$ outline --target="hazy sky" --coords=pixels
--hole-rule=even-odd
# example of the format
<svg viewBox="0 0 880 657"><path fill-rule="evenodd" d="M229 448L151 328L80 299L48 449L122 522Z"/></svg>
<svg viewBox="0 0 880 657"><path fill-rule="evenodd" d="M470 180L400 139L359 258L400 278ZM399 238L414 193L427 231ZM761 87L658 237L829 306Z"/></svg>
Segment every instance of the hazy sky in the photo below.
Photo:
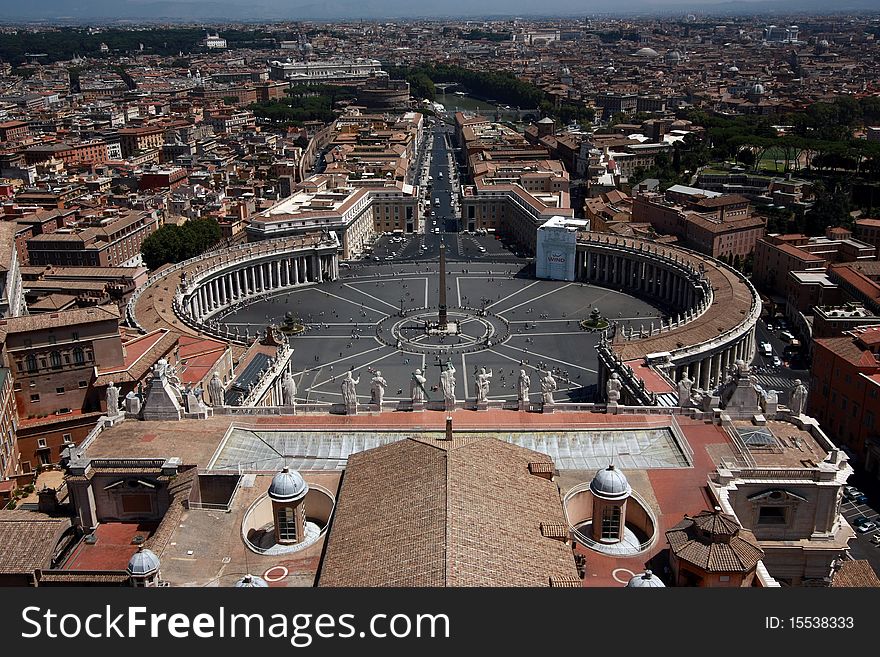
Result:
<svg viewBox="0 0 880 657"><path fill-rule="evenodd" d="M716 13L755 13L768 10L783 11L815 11L878 10L880 3L876 0L844 0L834 3L823 0L630 0L625 3L602 0L458 0L291 0L34 0L28 3L17 0L0 0L0 16L8 20L33 19L93 18L112 19L151 19L208 20L226 18L243 20L282 19L292 20L412 17L416 16L565 15L584 15L592 13L635 12L645 13L705 11Z"/></svg>

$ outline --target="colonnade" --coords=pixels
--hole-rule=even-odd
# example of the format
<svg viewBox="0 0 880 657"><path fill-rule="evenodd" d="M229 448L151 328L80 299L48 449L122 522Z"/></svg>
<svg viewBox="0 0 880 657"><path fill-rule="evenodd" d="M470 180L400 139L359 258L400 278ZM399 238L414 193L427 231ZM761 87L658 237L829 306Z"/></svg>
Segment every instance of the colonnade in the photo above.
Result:
<svg viewBox="0 0 880 657"><path fill-rule="evenodd" d="M751 362L754 356L755 344L754 330L750 330L737 341L721 346L718 350L708 352L699 359L677 367L670 373L676 381L683 379L685 372L694 383L694 386L705 390L713 388L723 381L726 373L735 362L740 359L747 363Z"/></svg>
<svg viewBox="0 0 880 657"><path fill-rule="evenodd" d="M682 318L669 326L676 328L684 323L699 322L701 313L713 303L713 292L702 267L698 272L684 260L670 257L656 251L649 251L607 243L591 243L580 244L576 252L575 267L575 279L642 295L657 300L677 310ZM709 390L720 384L731 367L738 359L750 363L755 353L755 322L757 316L753 310L742 318L740 326L732 325L729 330L694 344L681 344L669 353L670 367L664 369L670 378L678 382L686 373L698 389ZM645 336L639 333L622 332L623 340L638 340ZM601 365L599 391L603 391L607 373ZM661 328L650 333L649 337L660 334L665 328L661 322ZM609 356L614 360L613 349L608 349ZM613 367L619 369L621 362Z"/></svg>
<svg viewBox="0 0 880 657"><path fill-rule="evenodd" d="M308 283L317 283L338 278L338 256L334 253L307 253L299 254L281 253L274 256L228 264L218 271L209 273L193 284L185 294L182 306L195 321L201 321L215 312L233 303L253 295Z"/></svg>
<svg viewBox="0 0 880 657"><path fill-rule="evenodd" d="M698 279L681 264L656 257L651 258L647 253L635 251L626 252L606 249L578 249L576 253L575 274L577 280L592 282L602 286L619 287L628 291L658 299L668 305L684 311L698 304L706 293L701 287Z"/></svg>

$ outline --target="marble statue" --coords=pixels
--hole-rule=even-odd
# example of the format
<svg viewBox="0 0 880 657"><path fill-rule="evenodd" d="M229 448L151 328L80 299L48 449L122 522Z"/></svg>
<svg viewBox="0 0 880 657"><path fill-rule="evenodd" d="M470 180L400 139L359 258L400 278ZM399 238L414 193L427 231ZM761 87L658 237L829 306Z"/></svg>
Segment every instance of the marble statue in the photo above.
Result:
<svg viewBox="0 0 880 657"><path fill-rule="evenodd" d="M440 385L444 394L445 401L449 404L455 404L455 375L456 371L450 359L446 364L440 376Z"/></svg>
<svg viewBox="0 0 880 657"><path fill-rule="evenodd" d="M425 386L427 379L424 377L421 369L416 369L412 376L412 380L410 386L411 401L414 403L424 403L426 400L426 393Z"/></svg>
<svg viewBox="0 0 880 657"><path fill-rule="evenodd" d="M287 371L282 379L282 400L284 406L295 406L295 402L297 390L296 384L289 370Z"/></svg>
<svg viewBox="0 0 880 657"><path fill-rule="evenodd" d="M217 407L225 405L225 391L219 372L214 371L208 387L209 399L212 407Z"/></svg>
<svg viewBox="0 0 880 657"><path fill-rule="evenodd" d="M167 377L168 363L166 359L159 359L153 367L153 376L161 382L165 381Z"/></svg>
<svg viewBox="0 0 880 657"><path fill-rule="evenodd" d="M374 376L371 380L371 402L378 405L381 409L385 390L387 386L387 381L382 376L380 370L377 370Z"/></svg>
<svg viewBox="0 0 880 657"><path fill-rule="evenodd" d="M126 395L124 402L126 414L138 415L141 408L141 399L133 390Z"/></svg>
<svg viewBox="0 0 880 657"><path fill-rule="evenodd" d="M119 388L116 387L112 381L107 386L106 394L107 414L111 417L115 417L119 412Z"/></svg>
<svg viewBox="0 0 880 657"><path fill-rule="evenodd" d="M493 375L491 371L487 371L485 367L481 367L475 377L475 382L477 401L478 403L487 402L489 390L490 381Z"/></svg>
<svg viewBox="0 0 880 657"><path fill-rule="evenodd" d="M683 408L691 404L691 393L694 382L690 379L686 373L684 375L677 384L678 394L678 405Z"/></svg>
<svg viewBox="0 0 880 657"><path fill-rule="evenodd" d="M557 390L558 386L550 370L545 370L542 376L541 381L542 400L544 404L550 405L554 404L553 393Z"/></svg>
<svg viewBox="0 0 880 657"><path fill-rule="evenodd" d="M802 415L804 413L808 391L799 378L794 381L795 387L791 393L789 406L793 415L798 416Z"/></svg>
<svg viewBox="0 0 880 657"><path fill-rule="evenodd" d="M347 371L341 385L341 389L344 403L348 408L357 408L357 401L356 386L359 382L359 378L355 379L350 371Z"/></svg>
<svg viewBox="0 0 880 657"><path fill-rule="evenodd" d="M520 402L529 403L529 398L530 378L525 369L521 369L518 378L518 399Z"/></svg>
<svg viewBox="0 0 880 657"><path fill-rule="evenodd" d="M606 389L607 401L610 403L615 403L619 402L621 395L622 383L619 378L619 376L616 372L612 373L606 384Z"/></svg>

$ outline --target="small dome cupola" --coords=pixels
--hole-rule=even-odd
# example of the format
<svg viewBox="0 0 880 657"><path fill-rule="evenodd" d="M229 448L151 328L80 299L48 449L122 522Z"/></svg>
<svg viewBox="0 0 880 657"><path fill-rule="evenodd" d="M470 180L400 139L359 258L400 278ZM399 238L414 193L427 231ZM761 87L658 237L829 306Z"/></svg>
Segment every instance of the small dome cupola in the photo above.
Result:
<svg viewBox="0 0 880 657"><path fill-rule="evenodd" d="M157 555L151 550L141 546L132 556L129 561L126 569L131 578L131 584L136 587L152 587L158 585L160 574L160 561Z"/></svg>
<svg viewBox="0 0 880 657"><path fill-rule="evenodd" d="M285 466L279 473L274 476L270 485L268 492L269 497L276 502L293 502L305 496L308 491L308 486L299 473L295 471L291 471L289 467Z"/></svg>
<svg viewBox="0 0 880 657"><path fill-rule="evenodd" d="M633 576L626 585L626 588L665 588L665 584L660 579L660 578L653 574L651 570L646 570L644 573Z"/></svg>
<svg viewBox="0 0 880 657"><path fill-rule="evenodd" d="M300 474L286 466L274 476L270 484L267 494L272 504L275 523L275 530L276 542L282 545L300 543L306 536L306 518L305 499L309 491L309 487Z"/></svg>
<svg viewBox="0 0 880 657"><path fill-rule="evenodd" d="M246 588L250 587L259 588L264 588L268 587L268 583L263 578L249 574L248 574L235 582L234 587L237 588Z"/></svg>
<svg viewBox="0 0 880 657"><path fill-rule="evenodd" d="M160 560L151 550L142 547L130 558L127 568L128 573L134 577L147 577L158 572L160 565Z"/></svg>
<svg viewBox="0 0 880 657"><path fill-rule="evenodd" d="M625 475L611 463L606 469L598 471L591 482L590 488L594 495L603 499L612 500L619 500L624 499L630 496L632 490Z"/></svg>

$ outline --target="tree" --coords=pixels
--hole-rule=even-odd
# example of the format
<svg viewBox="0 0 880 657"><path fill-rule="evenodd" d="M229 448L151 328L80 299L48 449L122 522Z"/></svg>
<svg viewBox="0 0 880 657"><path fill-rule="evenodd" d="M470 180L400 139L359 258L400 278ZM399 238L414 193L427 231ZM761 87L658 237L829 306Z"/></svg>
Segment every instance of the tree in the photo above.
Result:
<svg viewBox="0 0 880 657"><path fill-rule="evenodd" d="M410 93L412 97L419 99L435 100L436 96L436 91L434 83L428 75L423 72L417 72L407 77L410 87Z"/></svg>
<svg viewBox="0 0 880 657"><path fill-rule="evenodd" d="M820 182L815 184L814 189L815 201L813 206L804 215L803 231L808 235L820 235L824 233L826 227L832 226L848 226L852 224L852 218L850 214L851 206L851 198L850 189L842 184L835 184L830 189L824 184Z"/></svg>
<svg viewBox="0 0 880 657"><path fill-rule="evenodd" d="M149 269L153 270L167 263L176 263L199 255L212 246L219 242L222 236L222 232L216 220L212 218L202 218L189 221L180 226L172 224L163 226L151 235L146 238L142 244L141 251L144 262Z"/></svg>
<svg viewBox="0 0 880 657"><path fill-rule="evenodd" d="M752 149L747 147L742 147L738 152L736 156L736 160L743 164L746 168L750 168L755 165L756 161L756 156Z"/></svg>

